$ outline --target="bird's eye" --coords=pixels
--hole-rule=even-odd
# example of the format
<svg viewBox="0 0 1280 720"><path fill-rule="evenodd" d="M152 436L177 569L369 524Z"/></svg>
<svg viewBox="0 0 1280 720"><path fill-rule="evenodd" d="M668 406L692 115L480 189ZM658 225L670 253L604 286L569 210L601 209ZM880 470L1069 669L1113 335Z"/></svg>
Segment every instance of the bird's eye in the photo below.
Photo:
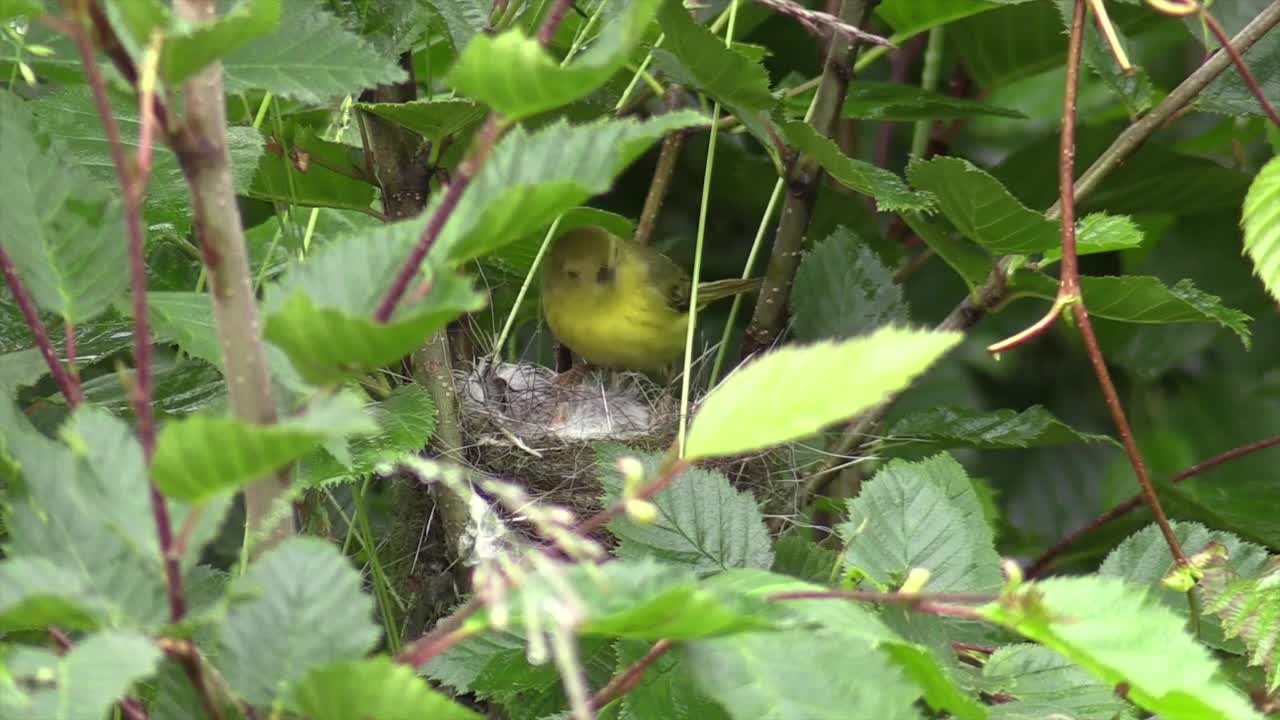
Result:
<svg viewBox="0 0 1280 720"><path fill-rule="evenodd" d="M579 275L576 270L566 270L566 274L570 280L577 280Z"/></svg>
<svg viewBox="0 0 1280 720"><path fill-rule="evenodd" d="M608 266L603 266L597 271L596 280L598 284L607 284L613 281L614 277L614 269Z"/></svg>

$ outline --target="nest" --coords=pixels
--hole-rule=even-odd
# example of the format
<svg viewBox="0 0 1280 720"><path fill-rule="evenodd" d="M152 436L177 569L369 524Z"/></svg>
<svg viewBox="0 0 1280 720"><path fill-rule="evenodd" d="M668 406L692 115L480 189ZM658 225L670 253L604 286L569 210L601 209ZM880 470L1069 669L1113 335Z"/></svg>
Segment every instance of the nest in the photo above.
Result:
<svg viewBox="0 0 1280 720"><path fill-rule="evenodd" d="M639 374L598 371L585 376L581 382L558 383L554 372L539 365L502 363L485 372L484 366L455 371L469 461L483 473L518 484L533 498L567 507L584 517L600 509L601 488L594 444L602 442L615 442L640 451L663 452L674 443L679 423L679 395ZM751 492L768 515L781 519L793 515L798 482L792 447L702 463L705 468L723 472L737 489Z"/></svg>

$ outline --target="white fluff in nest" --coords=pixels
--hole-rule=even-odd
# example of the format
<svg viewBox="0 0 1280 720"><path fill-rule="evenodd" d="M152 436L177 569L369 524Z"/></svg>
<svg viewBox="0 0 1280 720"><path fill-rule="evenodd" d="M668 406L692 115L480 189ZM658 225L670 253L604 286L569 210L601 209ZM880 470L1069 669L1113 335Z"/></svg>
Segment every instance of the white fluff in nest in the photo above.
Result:
<svg viewBox="0 0 1280 720"><path fill-rule="evenodd" d="M601 439L620 439L651 434L658 428L661 418L649 396L657 393L646 378L630 373L612 374L612 381L606 382L602 377L586 378L581 384L567 385L555 384L555 372L538 365L501 363L485 376L483 364L470 371L463 380L465 389L463 396L468 412L485 415L519 438L551 437L564 441L583 441Z"/></svg>

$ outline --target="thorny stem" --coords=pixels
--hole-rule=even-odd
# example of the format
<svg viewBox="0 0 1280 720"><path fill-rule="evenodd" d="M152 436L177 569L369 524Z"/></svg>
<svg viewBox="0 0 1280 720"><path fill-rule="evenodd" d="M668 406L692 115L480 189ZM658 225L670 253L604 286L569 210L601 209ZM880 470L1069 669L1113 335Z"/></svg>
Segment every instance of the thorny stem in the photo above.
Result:
<svg viewBox="0 0 1280 720"><path fill-rule="evenodd" d="M676 646L671 640L664 639L656 642L645 655L613 678L598 692L590 699L590 707L593 712L597 712L612 702L625 695L637 686L645 673L655 662Z"/></svg>
<svg viewBox="0 0 1280 720"><path fill-rule="evenodd" d="M18 275L17 271L4 247L0 244L0 268L26 322L45 361L69 408L73 410L81 404L83 398L78 381L68 372L57 357L46 329L41 319L34 301Z"/></svg>
<svg viewBox="0 0 1280 720"><path fill-rule="evenodd" d="M1144 505L1144 495L1137 494L1065 537L1034 561L1025 572L1026 578L1033 578L1043 574L1057 558L1084 536ZM1176 484L1230 461L1280 444L1280 435L1232 449L1195 465L1170 478L1170 484Z"/></svg>
<svg viewBox="0 0 1280 720"><path fill-rule="evenodd" d="M433 214L375 313L375 320L380 323L388 322L424 260L457 206L464 192L483 166L494 146L506 128L506 124L497 112L491 112L468 154L458 166L439 205ZM572 0L557 0L536 36L543 49L547 47L572 4Z"/></svg>
<svg viewBox="0 0 1280 720"><path fill-rule="evenodd" d="M145 169L149 166L150 148L144 144L151 134L144 126L143 144L139 146L136 168L131 170L107 93L105 82L99 69L87 32L90 21L87 0L80 0L76 6L77 16L73 36L107 138L114 167L123 193L132 291L132 307L134 326L134 357L135 373L132 398L144 458L149 468L155 448L155 421L152 403L153 388L151 342L146 296L145 237L142 221L142 204L148 177ZM150 501L164 563L171 621L178 622L185 615L185 601L178 558L173 551L173 531L166 502L154 483L149 483ZM155 117L147 109L151 94L144 91L141 96L143 122L146 126ZM155 74L144 70L144 77Z"/></svg>

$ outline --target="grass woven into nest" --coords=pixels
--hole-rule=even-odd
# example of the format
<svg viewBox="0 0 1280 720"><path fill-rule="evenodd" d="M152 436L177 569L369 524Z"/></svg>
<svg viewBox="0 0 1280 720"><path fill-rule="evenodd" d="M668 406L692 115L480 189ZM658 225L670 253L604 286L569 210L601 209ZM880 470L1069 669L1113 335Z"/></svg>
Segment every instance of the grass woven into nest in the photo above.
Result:
<svg viewBox="0 0 1280 720"><path fill-rule="evenodd" d="M676 439L679 417L678 395L639 374L596 370L574 385L554 384L555 372L538 365L505 363L494 366L483 383L475 369L455 371L455 379L462 404L462 425L469 459L480 471L521 485L533 497L568 507L583 515L599 510L601 490L593 445L598 442L617 442L639 451L664 452ZM700 464L724 473L737 489L751 491L769 515L792 515L799 472L792 459L794 448L784 447L764 452Z"/></svg>

